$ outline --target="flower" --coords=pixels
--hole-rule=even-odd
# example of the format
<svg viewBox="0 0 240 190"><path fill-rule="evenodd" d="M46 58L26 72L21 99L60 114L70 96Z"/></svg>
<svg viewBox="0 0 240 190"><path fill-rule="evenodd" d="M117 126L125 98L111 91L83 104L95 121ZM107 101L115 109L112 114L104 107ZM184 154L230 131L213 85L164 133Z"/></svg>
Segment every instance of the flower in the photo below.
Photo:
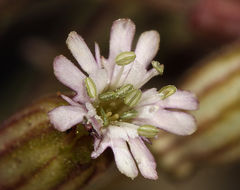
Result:
<svg viewBox="0 0 240 190"><path fill-rule="evenodd" d="M49 113L50 121L57 130L62 131L66 131L75 125L80 123L86 126L92 126L95 133L94 138L94 150L92 153L92 158L97 158L107 147L111 147L115 158L116 164L120 172L133 179L138 175L138 169L145 178L153 179L157 179L156 164L153 157L144 142L151 138L156 137L160 129L179 135L188 135L193 133L196 129L195 120L190 114L175 110L193 110L197 109L198 103L195 96L191 92L177 90L175 86L171 85L166 86L158 91L154 88L142 92L140 88L153 77L162 74L163 70L163 65L156 61L151 62L158 50L160 39L158 32L152 30L142 33L137 43L135 51L131 51L131 46L135 31L135 24L129 19L119 19L114 22L111 31L109 57L106 59L100 56L99 44L95 43L95 59L83 39L75 32L71 32L68 37L67 42L68 47L79 64L80 69L65 57L61 55L55 58L54 63L54 73L61 82L76 92L76 94L72 99L64 95L61 97L71 105L57 107ZM150 63L152 63L153 68L148 70Z"/></svg>

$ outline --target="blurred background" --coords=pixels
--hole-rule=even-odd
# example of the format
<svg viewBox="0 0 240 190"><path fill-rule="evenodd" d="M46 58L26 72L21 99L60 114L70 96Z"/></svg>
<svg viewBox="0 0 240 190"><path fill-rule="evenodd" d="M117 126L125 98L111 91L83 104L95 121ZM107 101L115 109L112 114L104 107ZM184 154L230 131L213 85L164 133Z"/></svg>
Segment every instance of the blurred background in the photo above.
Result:
<svg viewBox="0 0 240 190"><path fill-rule="evenodd" d="M120 0L44 0L40 1L34 0L0 0L0 59L1 65L0 84L1 88L0 92L0 122L5 120L9 116L38 98L59 91L67 90L62 84L55 79L52 69L52 63L55 56L62 54L74 60L65 44L68 33L73 30L77 31L85 40L93 52L95 41L99 43L102 55L107 58L111 23L118 18L130 18L136 23L136 31L135 44L139 35L146 30L154 29L160 32L161 37L160 50L155 59L165 65L165 74L161 77L155 77L147 87L157 86L159 88L163 85L170 83L194 92L198 95L201 103L199 111L195 113L200 130L195 135L184 140L181 138L161 133L159 139L153 143L153 150L159 163L159 180L154 182L145 180L140 177L136 180L132 181L119 174L114 167L90 185L89 190L106 181L97 189L126 189L130 188L147 189L163 189L167 190L180 189L239 189L240 185L239 179L240 171L240 108L239 104L240 82L240 0Z"/></svg>

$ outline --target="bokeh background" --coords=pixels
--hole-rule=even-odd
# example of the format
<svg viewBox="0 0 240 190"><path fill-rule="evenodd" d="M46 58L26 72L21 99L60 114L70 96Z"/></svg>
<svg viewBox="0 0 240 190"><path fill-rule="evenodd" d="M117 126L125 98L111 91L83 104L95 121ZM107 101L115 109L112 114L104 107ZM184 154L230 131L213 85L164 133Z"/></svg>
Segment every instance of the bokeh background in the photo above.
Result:
<svg viewBox="0 0 240 190"><path fill-rule="evenodd" d="M217 57L225 53L225 46L227 46L227 57L237 57L236 68L240 68L239 50L240 26L240 2L236 0L136 0L44 0L40 1L34 0L0 0L0 59L1 65L0 84L1 88L0 92L0 122L38 98L67 89L56 80L53 74L52 67L53 60L56 55L63 54L73 59L65 44L66 37L70 31L75 30L84 38L92 51L95 41L99 43L102 55L108 57L108 46L111 23L118 18L131 18L137 26L136 31L135 44L139 34L147 30L154 29L160 32L161 37L160 50L155 59L165 65L165 75L152 80L148 87L155 86L160 87L165 84L171 83L180 86L184 86L189 75L194 74L202 64L211 64L210 61L200 61L213 54ZM219 165L194 162L196 168L203 165L202 169L190 170L184 177L174 176L174 168L170 166L170 172L159 166L159 180L154 182L146 180L140 177L134 181L130 180L119 174L114 166L105 174L94 181L88 188L93 189L128 189L132 188L145 189L163 189L167 190L178 189L240 189L239 179L240 173L240 166L237 158L228 164L224 161ZM223 88L228 90L228 94L232 94L231 89L240 87L232 86L228 87L226 83L222 83ZM225 122L224 126L237 126L238 119L233 123ZM231 127L225 130L226 134L230 133ZM215 72L214 68L203 72ZM165 156L165 152L156 156ZM201 146L201 136L198 145ZM206 142L202 146L209 146ZM215 139L214 134L210 139ZM239 150L240 146L234 148Z"/></svg>

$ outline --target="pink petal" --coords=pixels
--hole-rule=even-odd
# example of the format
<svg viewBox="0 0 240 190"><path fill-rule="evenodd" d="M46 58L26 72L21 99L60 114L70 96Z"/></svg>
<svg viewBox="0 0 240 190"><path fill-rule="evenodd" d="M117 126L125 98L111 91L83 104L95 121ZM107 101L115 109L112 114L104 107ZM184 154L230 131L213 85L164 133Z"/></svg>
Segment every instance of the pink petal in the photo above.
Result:
<svg viewBox="0 0 240 190"><path fill-rule="evenodd" d="M198 107L198 102L196 96L192 93L187 91L177 90L174 94L163 100L161 100L159 95L156 89L151 89L144 92L143 91L142 97L137 106L138 107L149 105L157 105L163 108L169 108L167 109L173 108L173 109L192 110L196 110Z"/></svg>
<svg viewBox="0 0 240 190"><path fill-rule="evenodd" d="M100 49L98 43L95 42L95 56L97 64L99 69L102 67L101 62Z"/></svg>
<svg viewBox="0 0 240 190"><path fill-rule="evenodd" d="M156 170L156 163L151 153L148 149L144 143L141 139L142 138L130 138L129 141L129 145L134 158L136 161L138 165L138 167L141 173L145 178L152 179L156 180L158 177Z"/></svg>
<svg viewBox="0 0 240 190"><path fill-rule="evenodd" d="M149 89L143 92L142 95L142 96L137 106L138 107L139 107L147 105L155 104L160 101L160 99L158 95L157 95L158 93L156 88L153 88Z"/></svg>
<svg viewBox="0 0 240 190"><path fill-rule="evenodd" d="M114 22L111 29L110 40L110 45L109 54L108 63L106 66L108 73L111 73L111 77L112 79L116 79L116 77L112 77L115 71L114 76L117 76L120 71L120 67L118 66L117 65L115 70L115 60L116 56L122 52L129 51L131 50L132 41L135 33L135 24L129 19L121 19L114 21ZM117 82L115 81L111 83L115 84Z"/></svg>
<svg viewBox="0 0 240 190"><path fill-rule="evenodd" d="M56 57L54 61L53 68L54 66L54 73L55 75L58 79L60 81L67 86L76 92L77 92L79 98L80 99L78 100L83 102L87 99L86 92L84 85L84 81L85 75L70 61L62 55L59 55L61 56Z"/></svg>
<svg viewBox="0 0 240 190"><path fill-rule="evenodd" d="M177 109L192 110L196 110L198 107L198 102L196 97L193 93L186 91L177 90L174 94L163 100L159 102L159 105L165 108L173 108Z"/></svg>
<svg viewBox="0 0 240 190"><path fill-rule="evenodd" d="M80 104L74 101L70 98L64 95L61 95L62 98L71 105L74 106L79 106Z"/></svg>
<svg viewBox="0 0 240 190"><path fill-rule="evenodd" d="M145 75L147 71L139 62L135 61L134 64L129 72L129 73L126 78L124 82L124 84L131 84L135 87L138 88L142 85L140 85L143 79L144 79L144 75Z"/></svg>
<svg viewBox="0 0 240 190"><path fill-rule="evenodd" d="M96 71L98 68L98 66L91 52L81 36L80 36L75 32L74 31L69 34L69 35L66 42L71 52L80 65L83 70L89 74Z"/></svg>
<svg viewBox="0 0 240 190"><path fill-rule="evenodd" d="M122 52L131 50L131 46L132 42L135 32L135 24L129 19L121 19L114 21L114 22L111 29L110 43L109 58L110 60L114 60L117 55Z"/></svg>
<svg viewBox="0 0 240 190"><path fill-rule="evenodd" d="M137 109L138 113L138 115L136 119L135 117L134 123L140 125L146 124L155 126L172 133L179 135L189 135L193 133L196 129L195 119L189 114L182 112L164 110L160 108L161 107L154 105L156 106L145 106Z"/></svg>
<svg viewBox="0 0 240 190"><path fill-rule="evenodd" d="M151 31L149 31L142 33L137 43L136 50L135 49L136 56L136 60L139 62L146 68L150 63L156 55L159 48L160 37L158 32L153 30Z"/></svg>
<svg viewBox="0 0 240 190"><path fill-rule="evenodd" d="M96 86L97 90L97 94L103 93L101 92L107 87L109 83L108 79L108 75L105 69L100 69L96 72L89 75L91 76L89 76L94 82Z"/></svg>
<svg viewBox="0 0 240 190"><path fill-rule="evenodd" d="M117 167L118 168L120 172L133 179L134 178L138 175L138 170L134 161L134 160L131 155L126 142L124 140L120 139L112 139L111 142L111 147L113 151Z"/></svg>
<svg viewBox="0 0 240 190"><path fill-rule="evenodd" d="M100 144L98 139L97 141L96 139L94 146L95 144L94 149L93 153L92 151L91 157L95 159L96 158L100 156L106 149L108 147L109 147L111 142L109 137L108 136L104 136L103 140L101 140Z"/></svg>
<svg viewBox="0 0 240 190"><path fill-rule="evenodd" d="M86 114L85 110L82 107L78 106L62 106L58 107L48 113L50 120L50 121L56 129L63 132L69 129L73 126L79 123L83 120L84 115Z"/></svg>

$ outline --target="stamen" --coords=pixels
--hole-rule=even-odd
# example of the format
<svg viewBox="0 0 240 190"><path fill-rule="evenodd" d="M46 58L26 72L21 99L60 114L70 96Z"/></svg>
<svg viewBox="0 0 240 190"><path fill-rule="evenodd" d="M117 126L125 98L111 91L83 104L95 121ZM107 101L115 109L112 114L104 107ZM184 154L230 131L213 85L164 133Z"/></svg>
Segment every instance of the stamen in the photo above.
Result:
<svg viewBox="0 0 240 190"><path fill-rule="evenodd" d="M88 95L90 98L95 98L97 95L97 91L96 86L92 79L89 77L88 76L85 80L85 83Z"/></svg>
<svg viewBox="0 0 240 190"><path fill-rule="evenodd" d="M130 107L132 107L136 105L139 101L142 95L142 94L141 90L137 89L133 90L130 92L128 94L124 99L124 103Z"/></svg>
<svg viewBox="0 0 240 190"><path fill-rule="evenodd" d="M103 93L99 95L99 99L103 101L107 101L112 100L116 98L117 98L116 93L112 91L108 91L108 92Z"/></svg>
<svg viewBox="0 0 240 190"><path fill-rule="evenodd" d="M159 95L162 100L163 100L175 93L177 89L174 85L168 85L163 87L158 91L159 93Z"/></svg>
<svg viewBox="0 0 240 190"><path fill-rule="evenodd" d="M122 66L129 64L135 60L136 56L137 55L133 52L129 51L130 52L123 52L118 55L115 59L116 64Z"/></svg>
<svg viewBox="0 0 240 190"><path fill-rule="evenodd" d="M152 61L151 63L153 67L157 70L160 75L163 75L164 67L164 65L159 63L158 61Z"/></svg>
<svg viewBox="0 0 240 190"><path fill-rule="evenodd" d="M141 137L142 136L149 138L152 138L156 136L159 132L159 129L154 126L150 125L142 125L144 126L140 126L138 129L138 133Z"/></svg>
<svg viewBox="0 0 240 190"><path fill-rule="evenodd" d="M125 85L120 88L116 90L116 93L117 97L122 98L123 97L128 93L134 88L133 85L129 84Z"/></svg>
<svg viewBox="0 0 240 190"><path fill-rule="evenodd" d="M100 113L103 121L103 125L106 126L110 125L109 124L109 122L106 114L105 113L104 109L101 107L100 108Z"/></svg>
<svg viewBox="0 0 240 190"><path fill-rule="evenodd" d="M114 121L119 119L119 114L115 114L109 118L111 121Z"/></svg>
<svg viewBox="0 0 240 190"><path fill-rule="evenodd" d="M131 110L126 112L124 112L121 116L120 114L120 119L123 120L127 120L132 119L136 117L138 113L136 110Z"/></svg>
<svg viewBox="0 0 240 190"><path fill-rule="evenodd" d="M107 112L106 115L108 117L110 117L112 114L112 112Z"/></svg>

